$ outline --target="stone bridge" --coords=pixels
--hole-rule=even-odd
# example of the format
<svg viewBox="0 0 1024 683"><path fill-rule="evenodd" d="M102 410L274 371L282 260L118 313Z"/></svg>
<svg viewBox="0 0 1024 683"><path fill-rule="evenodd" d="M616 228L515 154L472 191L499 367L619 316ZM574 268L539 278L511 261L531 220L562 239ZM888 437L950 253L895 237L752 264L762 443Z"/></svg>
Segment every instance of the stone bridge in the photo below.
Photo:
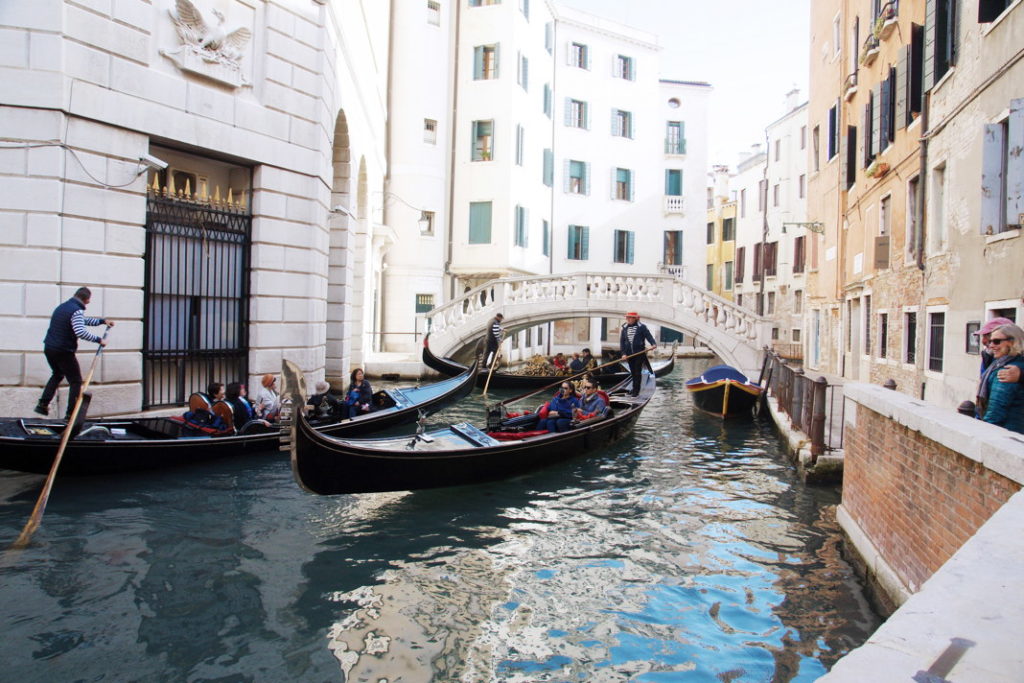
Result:
<svg viewBox="0 0 1024 683"><path fill-rule="evenodd" d="M505 317L505 331L514 331L557 319L601 317L621 318L625 310L636 310L644 320L677 329L704 343L726 363L756 379L761 369L762 350L769 342L771 325L767 320L725 299L671 275L626 276L621 274L577 273L569 274L514 277L493 280L447 303L419 316L422 320L417 327L429 331L431 349L437 355L452 355L482 339L492 317L500 311Z"/></svg>

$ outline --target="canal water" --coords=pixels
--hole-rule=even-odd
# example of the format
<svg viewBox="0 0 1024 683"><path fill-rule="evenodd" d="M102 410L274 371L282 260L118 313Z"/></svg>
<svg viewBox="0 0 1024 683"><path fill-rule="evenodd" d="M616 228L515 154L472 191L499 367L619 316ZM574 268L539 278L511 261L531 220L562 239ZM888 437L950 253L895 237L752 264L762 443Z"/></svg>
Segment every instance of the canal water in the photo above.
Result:
<svg viewBox="0 0 1024 683"><path fill-rule="evenodd" d="M769 422L722 422L695 412L682 384L709 364L707 360L685 360L663 381L631 437L611 449L514 479L469 488L320 498L299 490L282 455L272 454L133 476L58 480L32 548L3 556L0 572L0 679L15 681L537 681L811 681L868 637L878 624L840 550L840 534L833 515L838 492L802 486ZM13 541L30 512L43 478L0 471L0 542ZM436 423L482 415L480 391L431 420Z"/></svg>

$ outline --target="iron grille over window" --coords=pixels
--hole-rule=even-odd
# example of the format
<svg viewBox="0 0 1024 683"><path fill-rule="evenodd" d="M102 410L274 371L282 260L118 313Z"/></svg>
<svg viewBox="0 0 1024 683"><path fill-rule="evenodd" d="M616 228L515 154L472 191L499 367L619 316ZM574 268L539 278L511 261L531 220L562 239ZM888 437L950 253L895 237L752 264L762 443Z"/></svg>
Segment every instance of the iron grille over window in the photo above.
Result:
<svg viewBox="0 0 1024 683"><path fill-rule="evenodd" d="M246 208L236 204L199 202L164 196L152 191L147 202L144 308L143 371L143 408L183 404L191 393L202 390L211 382L246 381L248 372L248 296L251 217Z"/></svg>

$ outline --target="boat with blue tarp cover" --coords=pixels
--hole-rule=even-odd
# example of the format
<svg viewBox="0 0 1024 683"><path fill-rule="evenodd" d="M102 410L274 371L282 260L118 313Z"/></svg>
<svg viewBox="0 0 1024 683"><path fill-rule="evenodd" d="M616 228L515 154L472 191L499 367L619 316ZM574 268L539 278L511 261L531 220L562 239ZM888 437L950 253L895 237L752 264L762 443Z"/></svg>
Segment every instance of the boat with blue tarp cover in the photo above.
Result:
<svg viewBox="0 0 1024 683"><path fill-rule="evenodd" d="M684 385L690 393L697 408L720 417L751 416L754 407L762 393L763 389L758 383L750 381L748 377L734 367L726 365L718 365L707 368L700 376L688 380Z"/></svg>

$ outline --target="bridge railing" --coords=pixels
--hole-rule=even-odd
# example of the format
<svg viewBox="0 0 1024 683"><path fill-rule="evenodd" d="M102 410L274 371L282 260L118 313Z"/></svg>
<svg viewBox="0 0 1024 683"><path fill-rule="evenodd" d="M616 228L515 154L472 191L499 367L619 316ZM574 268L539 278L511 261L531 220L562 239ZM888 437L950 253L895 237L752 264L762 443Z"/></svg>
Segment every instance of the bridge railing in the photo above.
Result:
<svg viewBox="0 0 1024 683"><path fill-rule="evenodd" d="M669 274L632 276L613 273L574 273L553 275L508 277L490 281L428 312L420 314L418 329L428 331L438 343L437 349L444 352L476 335L482 334L487 322L495 313L502 312L510 322L519 314L524 319L533 304L556 304L572 311L623 311L634 306L657 312L663 321L674 321L692 332L693 326L725 332L758 349L764 344L767 324L764 319L734 303Z"/></svg>

